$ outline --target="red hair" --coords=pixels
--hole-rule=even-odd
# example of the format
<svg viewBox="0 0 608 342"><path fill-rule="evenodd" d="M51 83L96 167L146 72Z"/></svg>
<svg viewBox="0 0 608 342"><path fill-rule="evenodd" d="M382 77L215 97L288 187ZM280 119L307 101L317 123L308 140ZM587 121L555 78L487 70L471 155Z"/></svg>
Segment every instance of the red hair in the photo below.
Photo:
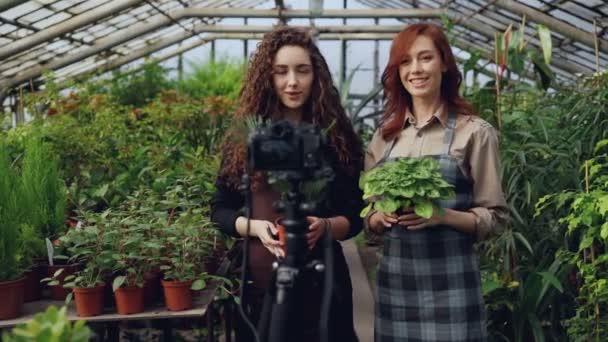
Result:
<svg viewBox="0 0 608 342"><path fill-rule="evenodd" d="M399 72L399 67L408 56L408 52L416 38L423 35L430 38L439 52L443 63L447 69L443 74L441 88L441 100L446 104L448 110L467 115L476 115L473 106L459 95L459 88L462 81L462 76L458 68L447 38L442 29L434 24L423 22L410 25L400 32L393 40L388 63L382 75L382 80L384 91L385 104L384 108L385 112L381 120L381 134L385 140L391 139L402 130L406 111L412 109L412 101L411 97L402 84Z"/></svg>

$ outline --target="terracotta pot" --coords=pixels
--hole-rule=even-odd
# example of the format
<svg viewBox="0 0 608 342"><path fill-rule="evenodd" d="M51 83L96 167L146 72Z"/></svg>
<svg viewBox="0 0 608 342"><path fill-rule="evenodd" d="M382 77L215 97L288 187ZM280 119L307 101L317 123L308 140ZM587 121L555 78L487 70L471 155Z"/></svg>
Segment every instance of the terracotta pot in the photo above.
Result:
<svg viewBox="0 0 608 342"><path fill-rule="evenodd" d="M46 271L46 267L42 265L37 264L32 266L30 270L24 274L25 278L24 285L24 302L29 302L33 301L38 300L42 297L42 288L41 279L43 279Z"/></svg>
<svg viewBox="0 0 608 342"><path fill-rule="evenodd" d="M24 288L25 276L16 280L0 282L0 320L5 320L18 317L22 313L24 300Z"/></svg>
<svg viewBox="0 0 608 342"><path fill-rule="evenodd" d="M64 301L68 294L73 291L69 288L64 288L63 285L65 277L73 274L77 271L81 264L72 264L68 265L47 265L47 277L51 277L60 269L65 269L57 278L59 285L48 286L51 290L51 299L55 300Z"/></svg>
<svg viewBox="0 0 608 342"><path fill-rule="evenodd" d="M191 287L192 281L177 282L175 281L167 281L163 280L161 281L163 288L164 294L166 307L171 311L179 311L186 310L191 308L193 304Z"/></svg>
<svg viewBox="0 0 608 342"><path fill-rule="evenodd" d="M115 292L116 305L118 314L125 315L143 312L144 310L144 289L140 287L135 286L133 287L122 287L118 288Z"/></svg>
<svg viewBox="0 0 608 342"><path fill-rule="evenodd" d="M145 303L150 304L156 303L161 296L161 273L157 271L151 271L144 274L144 285L143 289L144 295L144 299Z"/></svg>
<svg viewBox="0 0 608 342"><path fill-rule="evenodd" d="M74 300L76 305L76 309L78 316L83 317L97 316L103 313L104 301L104 291L105 283L92 288L74 288Z"/></svg>

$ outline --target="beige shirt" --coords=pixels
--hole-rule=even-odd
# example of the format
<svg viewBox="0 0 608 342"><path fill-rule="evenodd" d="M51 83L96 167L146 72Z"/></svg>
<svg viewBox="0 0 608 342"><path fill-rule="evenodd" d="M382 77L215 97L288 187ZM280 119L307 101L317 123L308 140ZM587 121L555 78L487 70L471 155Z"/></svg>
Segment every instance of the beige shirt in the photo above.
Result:
<svg viewBox="0 0 608 342"><path fill-rule="evenodd" d="M508 209L502 189L501 182L497 132L489 123L478 117L458 114L453 139L449 154L457 159L460 168L466 178L473 182L473 207L468 210L476 215L476 228L478 240L482 240L491 233L498 231L504 227L508 220ZM442 154L444 133L447 122L447 112L440 108L427 122L418 124L415 118L410 112L406 113L406 122L391 152L389 157L418 157ZM365 160L365 170L371 169L382 157L389 141L385 141L377 129L368 147Z"/></svg>

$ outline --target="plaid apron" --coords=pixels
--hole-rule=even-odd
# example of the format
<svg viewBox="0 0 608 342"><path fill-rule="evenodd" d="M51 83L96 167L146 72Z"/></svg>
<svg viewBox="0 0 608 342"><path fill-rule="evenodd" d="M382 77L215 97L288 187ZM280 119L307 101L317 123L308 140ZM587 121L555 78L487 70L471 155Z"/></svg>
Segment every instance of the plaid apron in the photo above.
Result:
<svg viewBox="0 0 608 342"><path fill-rule="evenodd" d="M394 226L384 236L383 256L380 261L377 276L375 326L375 342L400 341L443 341L447 342L468 341L485 341L487 337L485 327L486 319L483 299L481 291L478 258L473 248L474 239L472 235L460 232L447 226L437 226L414 231L408 230L401 226ZM443 144L443 151L441 155L433 156L440 164L443 178L455 187L456 197L439 203L440 207L461 210L466 210L471 207L473 186L463 175L455 158L449 155L450 146L453 139L456 115L449 112ZM388 144L383 157L379 163L387 161L395 142Z"/></svg>

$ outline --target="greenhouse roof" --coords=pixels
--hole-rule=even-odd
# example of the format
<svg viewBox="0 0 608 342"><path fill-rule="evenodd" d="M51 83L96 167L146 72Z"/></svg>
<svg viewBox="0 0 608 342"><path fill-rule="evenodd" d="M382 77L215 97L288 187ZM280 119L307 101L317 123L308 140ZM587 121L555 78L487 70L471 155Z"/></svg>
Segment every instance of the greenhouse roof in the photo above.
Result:
<svg viewBox="0 0 608 342"><path fill-rule="evenodd" d="M579 74L589 74L608 66L608 2L600 0L412 0L349 0L345 4L356 2L367 9L325 10L320 16L302 8L298 10L286 9L283 0L23 0L0 0L0 97L10 89L25 85L38 83L42 74L49 70L55 70L57 79L67 79L98 70L110 70L168 47L182 44L173 55L215 39L258 39L273 26L229 26L219 23L225 17L252 18L371 18L398 19L404 22L412 22L421 18L439 20L447 15L453 23L454 45L461 50L469 51L478 50L487 61L494 60L495 32L503 32L511 24L518 28L524 17L527 36L531 44L538 46L537 24L543 24L551 30L554 50L551 66L561 80L572 80ZM381 23L376 26L351 25L318 27L321 39L390 39L404 25L386 25Z"/></svg>

